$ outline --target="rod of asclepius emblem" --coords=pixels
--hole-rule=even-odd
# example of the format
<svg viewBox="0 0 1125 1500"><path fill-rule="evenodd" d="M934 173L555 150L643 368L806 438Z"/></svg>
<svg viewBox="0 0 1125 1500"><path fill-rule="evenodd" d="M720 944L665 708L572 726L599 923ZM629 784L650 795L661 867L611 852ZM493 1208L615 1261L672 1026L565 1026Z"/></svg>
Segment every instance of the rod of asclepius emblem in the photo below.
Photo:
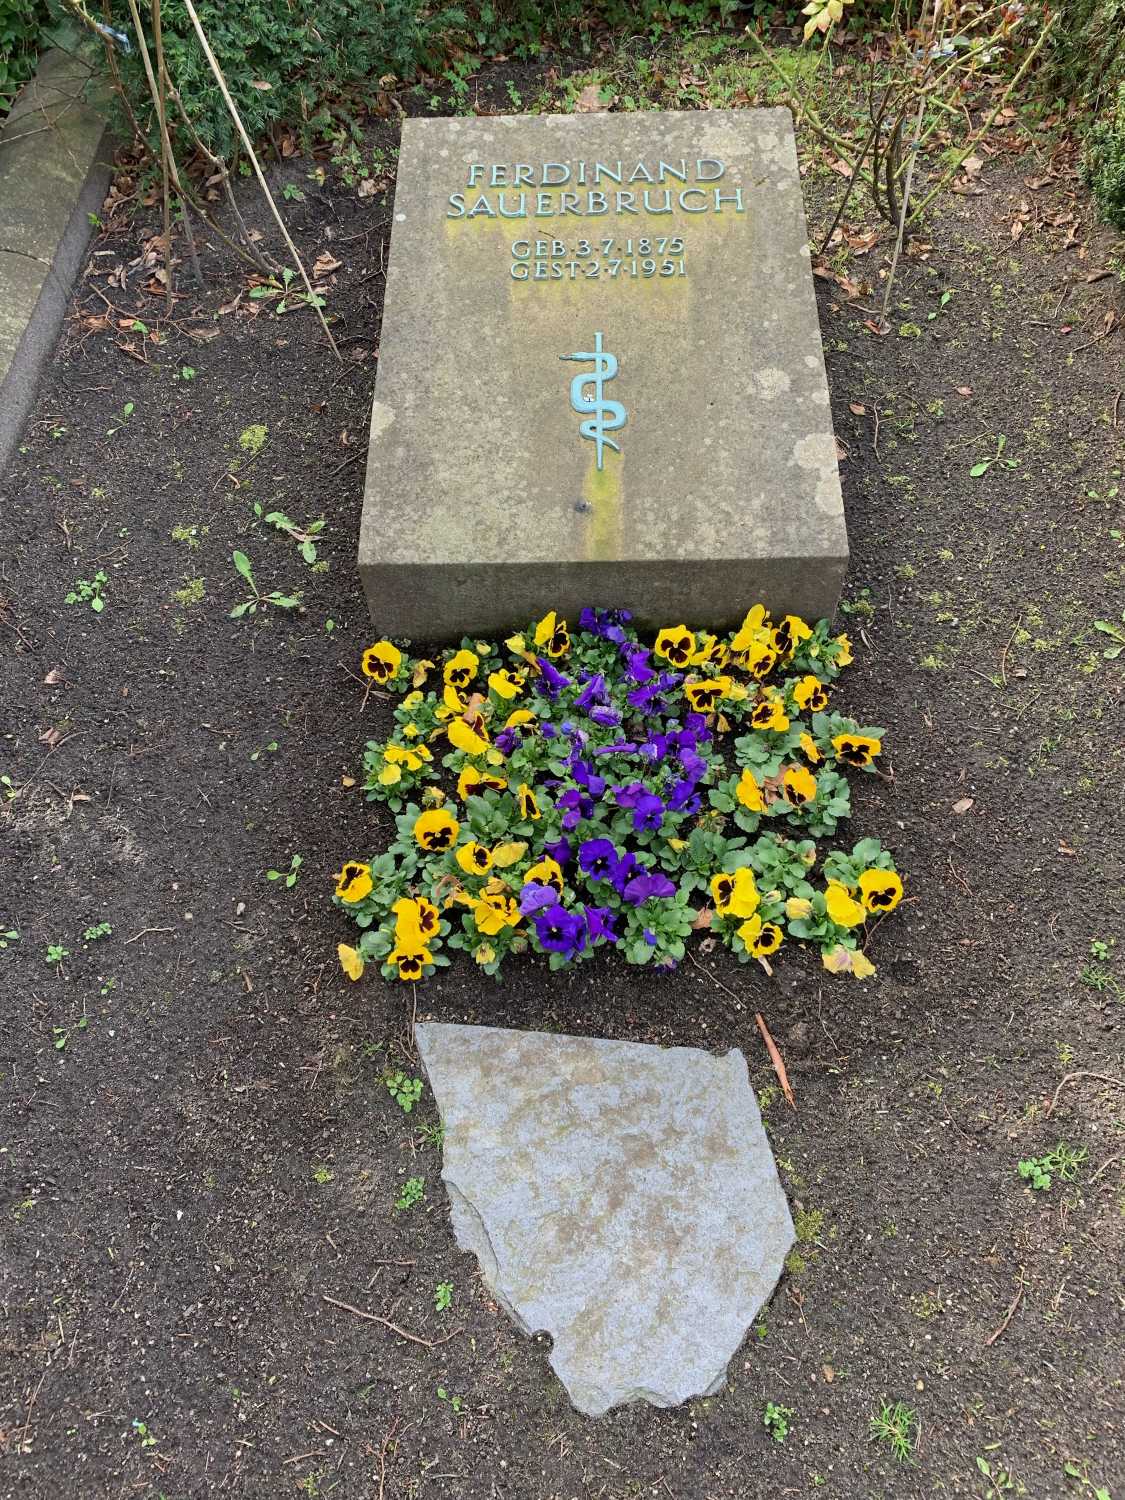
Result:
<svg viewBox="0 0 1125 1500"><path fill-rule="evenodd" d="M603 333L595 332L593 352L577 352L560 356L560 360L582 362L593 361L594 371L577 374L570 382L570 401L575 412L594 414L580 424L580 435L594 441L596 449L596 466L600 471L604 466L604 450L606 446L620 452L619 444L605 434L623 428L627 419L626 407L621 403L604 397L603 390L605 382L615 377L618 371L618 359L612 354L602 350ZM586 385L593 385L593 395L586 395Z"/></svg>

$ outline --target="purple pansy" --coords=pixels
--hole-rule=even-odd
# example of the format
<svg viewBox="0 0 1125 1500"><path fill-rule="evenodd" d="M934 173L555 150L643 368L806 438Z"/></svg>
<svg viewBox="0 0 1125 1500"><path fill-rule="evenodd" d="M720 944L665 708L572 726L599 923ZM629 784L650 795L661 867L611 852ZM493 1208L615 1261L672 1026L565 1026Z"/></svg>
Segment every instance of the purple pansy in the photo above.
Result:
<svg viewBox="0 0 1125 1500"><path fill-rule="evenodd" d="M553 859L561 866L566 864L572 856L572 847L569 840L561 838L557 840L544 842L544 851L547 856Z"/></svg>
<svg viewBox="0 0 1125 1500"><path fill-rule="evenodd" d="M519 908L522 915L527 915L556 903L558 899L558 894L553 887L533 882L529 882L523 886L520 893Z"/></svg>
<svg viewBox="0 0 1125 1500"><path fill-rule="evenodd" d="M596 673L589 680L574 701L576 707L586 711L595 706L606 702L608 695L604 674Z"/></svg>
<svg viewBox="0 0 1125 1500"><path fill-rule="evenodd" d="M561 905L556 904L537 911L533 919L538 940L542 948L550 952L557 952L569 957L582 950L586 945L586 922L584 917L569 911Z"/></svg>
<svg viewBox="0 0 1125 1500"><path fill-rule="evenodd" d="M570 686L571 680L561 673L545 658L537 657L536 659L540 672L540 682L549 697L553 699L566 687Z"/></svg>
<svg viewBox="0 0 1125 1500"><path fill-rule="evenodd" d="M639 906L650 898L666 898L675 895L676 888L672 881L659 872L646 872L628 881L622 892L624 899L634 905Z"/></svg>
<svg viewBox="0 0 1125 1500"><path fill-rule="evenodd" d="M588 934L592 943L601 939L610 942L619 942L619 934L613 930L613 924L619 914L607 907L584 906Z"/></svg>
<svg viewBox="0 0 1125 1500"><path fill-rule="evenodd" d="M611 840L604 838L595 838L587 841L580 845L578 853L579 866L588 879L594 881L611 880L621 857Z"/></svg>

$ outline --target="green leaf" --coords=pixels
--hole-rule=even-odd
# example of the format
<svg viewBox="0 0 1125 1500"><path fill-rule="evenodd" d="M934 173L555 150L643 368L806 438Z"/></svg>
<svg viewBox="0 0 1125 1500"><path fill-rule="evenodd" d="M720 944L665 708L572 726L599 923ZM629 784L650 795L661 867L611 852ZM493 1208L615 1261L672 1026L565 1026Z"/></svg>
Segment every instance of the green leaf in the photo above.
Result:
<svg viewBox="0 0 1125 1500"><path fill-rule="evenodd" d="M105 608L105 601L99 596L95 595L90 602L91 609L96 613L100 613Z"/></svg>
<svg viewBox="0 0 1125 1500"><path fill-rule="evenodd" d="M249 600L234 607L230 612L230 617L235 618L240 618L254 611L255 605L254 600Z"/></svg>
<svg viewBox="0 0 1125 1500"><path fill-rule="evenodd" d="M990 466L991 461L983 461L973 466L970 470L970 477L979 477L985 474Z"/></svg>
<svg viewBox="0 0 1125 1500"><path fill-rule="evenodd" d="M247 555L236 549L232 554L232 560L239 574L253 587L254 583L251 563Z"/></svg>

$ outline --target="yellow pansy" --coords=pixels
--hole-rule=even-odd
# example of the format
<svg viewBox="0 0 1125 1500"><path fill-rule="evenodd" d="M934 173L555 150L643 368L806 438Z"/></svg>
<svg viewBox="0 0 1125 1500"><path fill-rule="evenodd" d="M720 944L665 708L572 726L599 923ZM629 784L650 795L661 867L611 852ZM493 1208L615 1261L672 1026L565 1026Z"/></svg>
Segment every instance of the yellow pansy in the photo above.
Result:
<svg viewBox="0 0 1125 1500"><path fill-rule="evenodd" d="M793 690L794 700L799 708L813 712L823 711L828 705L828 694L824 685L815 675L809 674L799 680Z"/></svg>
<svg viewBox="0 0 1125 1500"><path fill-rule="evenodd" d="M817 780L808 769L802 766L790 766L785 770L782 780L782 793L785 799L791 806L800 807L816 798L817 792Z"/></svg>
<svg viewBox="0 0 1125 1500"><path fill-rule="evenodd" d="M760 640L766 628L766 612L764 606L759 604L752 607L745 616L740 628L731 640L730 649L732 653L739 656L744 655L755 642Z"/></svg>
<svg viewBox="0 0 1125 1500"><path fill-rule="evenodd" d="M689 660L692 666L711 665L721 669L727 665L730 653L728 646L714 635L705 634L698 638L696 649Z"/></svg>
<svg viewBox="0 0 1125 1500"><path fill-rule="evenodd" d="M822 950L822 964L831 973L850 973L860 979L870 978L876 973L876 967L863 953L846 947L842 944L837 944L834 948Z"/></svg>
<svg viewBox="0 0 1125 1500"><path fill-rule="evenodd" d="M740 657L741 664L759 681L764 680L772 671L778 661L778 653L766 642L753 642Z"/></svg>
<svg viewBox="0 0 1125 1500"><path fill-rule="evenodd" d="M563 874L560 866L553 858L545 857L526 871L523 877L523 884L534 883L552 887L561 896L563 889Z"/></svg>
<svg viewBox="0 0 1125 1500"><path fill-rule="evenodd" d="M402 779L402 767L391 762L383 766L378 776L378 781L381 785L388 786L397 784Z"/></svg>
<svg viewBox="0 0 1125 1500"><path fill-rule="evenodd" d="M785 911L787 918L791 920L803 920L811 916L813 909L811 901L806 898L791 897L786 900Z"/></svg>
<svg viewBox="0 0 1125 1500"><path fill-rule="evenodd" d="M361 658L361 669L364 675L379 683L385 683L397 676L402 664L402 652L389 641L383 640L373 644L365 650Z"/></svg>
<svg viewBox="0 0 1125 1500"><path fill-rule="evenodd" d="M490 674L488 681L490 689L503 699L510 700L518 696L522 690L522 679L504 670L497 670Z"/></svg>
<svg viewBox="0 0 1125 1500"><path fill-rule="evenodd" d="M357 981L361 978L364 971L365 965L356 948L340 942L337 946L338 958L343 971L352 981Z"/></svg>
<svg viewBox="0 0 1125 1500"><path fill-rule="evenodd" d="M846 887L838 882L828 882L825 898L827 914L836 925L848 927L858 925L864 922L867 914L863 906L853 898Z"/></svg>
<svg viewBox="0 0 1125 1500"><path fill-rule="evenodd" d="M402 897L392 905L392 911L396 918L395 932L397 944L407 946L412 938L416 941L415 945L421 947L438 932L440 918L436 907L425 897L414 898Z"/></svg>
<svg viewBox="0 0 1125 1500"><path fill-rule="evenodd" d="M385 961L397 968L399 979L405 981L417 981L423 977L425 967L433 961L426 947L402 946L397 945Z"/></svg>
<svg viewBox="0 0 1125 1500"><path fill-rule="evenodd" d="M852 664L853 660L852 646L848 637L844 632L834 638L840 649L835 658L836 664L841 667Z"/></svg>
<svg viewBox="0 0 1125 1500"><path fill-rule="evenodd" d="M682 668L688 664L696 649L696 637L683 624L671 627L667 627L659 631L653 649L654 655L668 661L674 666Z"/></svg>
<svg viewBox="0 0 1125 1500"><path fill-rule="evenodd" d="M412 687L416 689L420 688L427 678L430 671L434 669L435 663L427 658L414 663L411 677ZM421 693L413 693L408 696L413 699L420 699Z"/></svg>
<svg viewBox="0 0 1125 1500"><path fill-rule="evenodd" d="M808 760L813 764L818 764L823 761L823 756L816 743L810 734L803 732L800 737L800 748Z"/></svg>
<svg viewBox="0 0 1125 1500"><path fill-rule="evenodd" d="M765 805L760 787L752 770L748 767L743 770L736 789L737 800L750 811L760 813L765 811Z"/></svg>
<svg viewBox="0 0 1125 1500"><path fill-rule="evenodd" d="M479 659L475 653L467 649L461 649L446 663L443 672L444 683L458 689L465 688L476 677L479 666Z"/></svg>
<svg viewBox="0 0 1125 1500"><path fill-rule="evenodd" d="M749 952L756 958L764 958L774 953L781 946L784 936L780 928L772 922L763 922L759 915L755 914L738 928L738 935Z"/></svg>
<svg viewBox="0 0 1125 1500"><path fill-rule="evenodd" d="M556 611L550 611L536 625L534 633L534 644L538 647L542 647L549 658L556 659L566 654L570 646L570 640L566 621L557 619Z"/></svg>
<svg viewBox="0 0 1125 1500"><path fill-rule="evenodd" d="M881 751L881 740L873 737L856 734L840 734L832 738L832 744L838 759L848 765L858 768L867 768Z"/></svg>
<svg viewBox="0 0 1125 1500"><path fill-rule="evenodd" d="M499 844L492 849L492 861L497 869L506 869L523 857L527 850L527 845L525 841L512 841Z"/></svg>
<svg viewBox="0 0 1125 1500"><path fill-rule="evenodd" d="M347 861L335 878L337 883L335 894L346 902L354 904L364 899L372 891L374 883L369 865L358 861Z"/></svg>
<svg viewBox="0 0 1125 1500"><path fill-rule="evenodd" d="M531 787L525 783L521 783L518 789L518 799L521 817L530 820L538 820L541 815L540 809L535 795Z"/></svg>
<svg viewBox="0 0 1125 1500"><path fill-rule="evenodd" d="M532 711L525 709L520 709L512 712L505 721L503 728L515 728L528 725L534 725L536 721L536 716Z"/></svg>
<svg viewBox="0 0 1125 1500"><path fill-rule="evenodd" d="M488 739L463 719L459 717L450 721L447 732L450 743L456 748L471 756L483 755L488 748ZM483 724L476 716L474 722L483 731Z"/></svg>
<svg viewBox="0 0 1125 1500"><path fill-rule="evenodd" d="M492 775L473 766L465 766L458 777L457 790L458 797L463 801L470 796L479 796L486 790L491 789L502 792L507 786L507 781L503 777Z"/></svg>
<svg viewBox="0 0 1125 1500"><path fill-rule="evenodd" d="M778 732L783 732L789 728L790 721L779 698L766 698L758 703L751 712L750 721L754 729Z"/></svg>
<svg viewBox="0 0 1125 1500"><path fill-rule="evenodd" d="M484 966L494 961L496 957L495 949L488 943L482 943L474 950L473 955L474 959L478 965Z"/></svg>
<svg viewBox="0 0 1125 1500"><path fill-rule="evenodd" d="M683 690L693 709L702 713L709 713L720 700L728 694L731 686L731 679L725 675L685 684Z"/></svg>
<svg viewBox="0 0 1125 1500"><path fill-rule="evenodd" d="M716 910L720 915L738 918L750 918L760 905L760 898L752 872L747 868L741 868L731 873L720 873L711 878L710 889Z"/></svg>
<svg viewBox="0 0 1125 1500"><path fill-rule="evenodd" d="M417 843L428 852L439 852L453 847L460 830L460 824L452 815L443 809L424 811L415 822L413 829L413 835Z"/></svg>
<svg viewBox="0 0 1125 1500"><path fill-rule="evenodd" d="M801 617L789 614L785 616L772 632L772 642L780 657L786 658L792 655L801 641L810 637L813 631Z"/></svg>
<svg viewBox="0 0 1125 1500"><path fill-rule="evenodd" d="M483 875L492 867L492 854L483 844L471 841L458 847L455 856L456 862L465 873L473 875Z"/></svg>
<svg viewBox="0 0 1125 1500"><path fill-rule="evenodd" d="M872 869L863 872L859 878L860 899L869 912L887 913L894 910L902 899L903 893L903 883L896 871Z"/></svg>

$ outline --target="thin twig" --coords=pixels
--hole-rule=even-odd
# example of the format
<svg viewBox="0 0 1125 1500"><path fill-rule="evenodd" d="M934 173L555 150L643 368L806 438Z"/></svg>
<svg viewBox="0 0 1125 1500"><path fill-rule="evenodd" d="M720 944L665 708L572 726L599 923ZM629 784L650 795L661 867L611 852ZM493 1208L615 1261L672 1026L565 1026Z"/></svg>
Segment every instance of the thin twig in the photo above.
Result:
<svg viewBox="0 0 1125 1500"><path fill-rule="evenodd" d="M918 115L911 147L911 154L904 184L901 208L899 213L896 240L887 279L879 321L880 330L887 327L887 313L904 238L905 225L909 207L914 168L918 157L917 138L920 131L925 105L924 96L919 102ZM889 197L891 178L888 172L887 184Z"/></svg>
<svg viewBox="0 0 1125 1500"><path fill-rule="evenodd" d="M167 933L176 930L170 927L159 927L157 928L146 928L129 939L125 940L123 946L129 944L138 940L142 937L151 933Z"/></svg>
<svg viewBox="0 0 1125 1500"><path fill-rule="evenodd" d="M1016 1293L1001 1324L984 1341L985 1347L989 1347L997 1341L1007 1328L1022 1298L1024 1286L1022 1280L1018 1285Z"/></svg>
<svg viewBox="0 0 1125 1500"><path fill-rule="evenodd" d="M1123 325L1119 322L1112 313L1109 316L1113 319L1102 333L1097 336L1086 343L1076 348L1071 352L1075 353L1082 352L1098 343L1109 336Z"/></svg>
<svg viewBox="0 0 1125 1500"><path fill-rule="evenodd" d="M930 203L956 174L979 142L988 132L1008 100L1027 72L1053 29L1057 18L1057 13L1050 16L1032 49L979 130L969 141L948 169L913 211L911 219L920 218Z"/></svg>
<svg viewBox="0 0 1125 1500"><path fill-rule="evenodd" d="M1016 636L1022 624L1022 615L1017 621L1011 635L1005 645L1002 651L1000 661L1000 668L1002 680L1002 685L1006 687L1007 683L1006 668L1006 662L1008 651Z"/></svg>
<svg viewBox="0 0 1125 1500"><path fill-rule="evenodd" d="M795 1099L783 1060L761 1014L756 1012L755 1017L756 1024L766 1046L770 1059L784 1095L791 1108L796 1109Z"/></svg>
<svg viewBox="0 0 1125 1500"><path fill-rule="evenodd" d="M224 76L202 26L192 0L183 0L205 55L247 152L261 189L269 205L274 218L304 282L310 306L314 308L334 354L342 363L342 357L327 323L300 256L290 236L266 182L257 156L230 93ZM135 7L136 0L129 0L130 5Z"/></svg>
<svg viewBox="0 0 1125 1500"><path fill-rule="evenodd" d="M1118 1079L1110 1076L1085 1070L1081 1070L1065 1075L1059 1084L1050 1103L1044 1111L1044 1118L1050 1117L1057 1104L1059 1097L1063 1089L1068 1083L1083 1078L1091 1078L1121 1088L1125 1088L1125 1080Z"/></svg>
<svg viewBox="0 0 1125 1500"><path fill-rule="evenodd" d="M401 1338L423 1347L434 1348L450 1341L461 1333L462 1329L458 1328L442 1338L435 1340L429 1340L409 1332L390 1320L366 1311L322 1293L322 1301L347 1311L361 1318L384 1326ZM185 1L190 7L190 0Z"/></svg>

